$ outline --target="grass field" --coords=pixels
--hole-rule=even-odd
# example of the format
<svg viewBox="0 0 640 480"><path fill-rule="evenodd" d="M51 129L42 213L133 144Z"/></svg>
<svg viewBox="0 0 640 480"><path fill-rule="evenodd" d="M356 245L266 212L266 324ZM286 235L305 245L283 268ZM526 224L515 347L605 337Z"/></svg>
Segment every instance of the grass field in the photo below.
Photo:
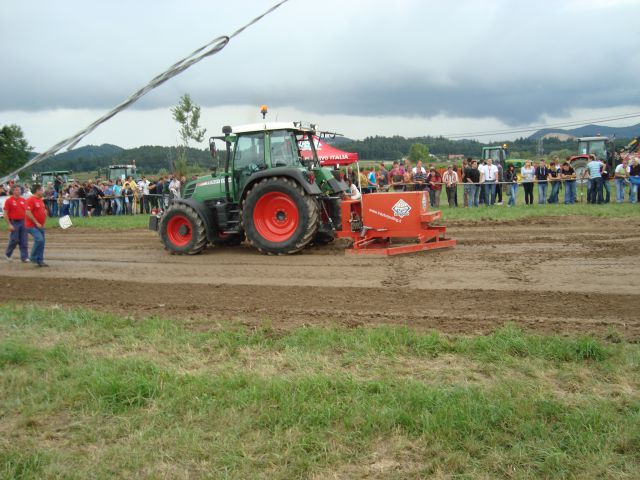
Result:
<svg viewBox="0 0 640 480"><path fill-rule="evenodd" d="M171 320L151 319L140 321L79 310L1 306L0 321L0 478L283 478L615 478L636 478L640 469L640 345L628 343L612 330L606 340L528 335L508 325L489 336L448 338L436 333L420 334L405 328L300 328L283 334L269 328L255 331L221 324L206 332L195 332Z"/></svg>

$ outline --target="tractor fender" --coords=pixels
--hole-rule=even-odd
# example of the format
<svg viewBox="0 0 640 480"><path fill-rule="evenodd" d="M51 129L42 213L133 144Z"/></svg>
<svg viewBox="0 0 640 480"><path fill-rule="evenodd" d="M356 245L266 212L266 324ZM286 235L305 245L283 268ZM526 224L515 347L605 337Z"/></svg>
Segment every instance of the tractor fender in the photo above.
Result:
<svg viewBox="0 0 640 480"><path fill-rule="evenodd" d="M207 239L212 242L217 236L217 232L216 223L214 219L214 211L206 207L203 203L191 198L184 199L174 199L173 204L184 204L194 209L203 221L205 225Z"/></svg>
<svg viewBox="0 0 640 480"><path fill-rule="evenodd" d="M257 172L250 176L242 191L240 198L243 200L246 194L257 181L270 177L286 177L290 178L300 185L308 195L319 195L322 193L319 187L314 183L309 182L309 177L305 176L305 172L295 168L284 168L274 168Z"/></svg>

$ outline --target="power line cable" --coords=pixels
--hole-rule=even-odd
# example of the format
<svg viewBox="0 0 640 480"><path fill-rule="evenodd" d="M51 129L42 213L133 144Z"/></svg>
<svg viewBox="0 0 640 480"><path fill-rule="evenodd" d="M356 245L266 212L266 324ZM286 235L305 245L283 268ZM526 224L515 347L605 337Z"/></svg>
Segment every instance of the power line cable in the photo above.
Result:
<svg viewBox="0 0 640 480"><path fill-rule="evenodd" d="M144 86L114 108L74 135L57 143L44 152L39 154L21 167L0 179L0 183L4 183L10 178L14 177L25 169L41 162L66 147L71 149L99 126L130 106L152 90L181 73L205 58L217 54L227 46L231 39L237 36L285 3L290 0L281 0L270 8L227 36L218 36L186 57L178 61L162 73L156 76Z"/></svg>
<svg viewBox="0 0 640 480"><path fill-rule="evenodd" d="M546 128L559 128L584 125L588 123L595 122L603 123L625 119L640 117L640 112L634 112L636 113L623 114L615 116L597 118L564 122L563 123L542 125L534 125L526 127L520 127L512 129L461 133L441 135L446 138L455 139L455 138L476 137L496 135L501 135L515 133L521 133L533 131Z"/></svg>

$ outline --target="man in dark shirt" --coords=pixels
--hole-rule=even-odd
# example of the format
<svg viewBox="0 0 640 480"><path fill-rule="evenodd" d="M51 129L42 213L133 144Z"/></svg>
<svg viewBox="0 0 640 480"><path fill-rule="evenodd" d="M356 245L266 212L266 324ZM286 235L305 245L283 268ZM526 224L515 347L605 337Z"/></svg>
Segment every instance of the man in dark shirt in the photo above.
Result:
<svg viewBox="0 0 640 480"><path fill-rule="evenodd" d="M544 160L545 159L541 159L538 167L536 167L534 174L535 181L538 183L539 199L539 204L546 204L547 202L548 179L549 171Z"/></svg>
<svg viewBox="0 0 640 480"><path fill-rule="evenodd" d="M610 202L610 197L611 193L609 179L610 175L610 171L609 167L607 163L603 161L603 164L601 169L601 173L602 185L604 193L604 203L606 204Z"/></svg>
<svg viewBox="0 0 640 480"><path fill-rule="evenodd" d="M631 182L629 196L629 201L634 204L640 201L640 190L636 184L632 183ZM632 159L629 174L631 176L640 176L640 164L637 159Z"/></svg>
<svg viewBox="0 0 640 480"><path fill-rule="evenodd" d="M469 207L479 207L479 198L481 185L480 184L481 175L478 169L477 161L473 160L470 167L468 167L465 173L465 186L469 185Z"/></svg>
<svg viewBox="0 0 640 480"><path fill-rule="evenodd" d="M549 166L547 179L550 185L550 190L551 190L548 201L549 204L557 204L558 200L560 184L559 165L557 165L555 161L552 161Z"/></svg>
<svg viewBox="0 0 640 480"><path fill-rule="evenodd" d="M576 176L575 171L567 160L565 162L562 166L560 173L560 177L564 182L565 193L565 197L564 204L574 204L576 199Z"/></svg>

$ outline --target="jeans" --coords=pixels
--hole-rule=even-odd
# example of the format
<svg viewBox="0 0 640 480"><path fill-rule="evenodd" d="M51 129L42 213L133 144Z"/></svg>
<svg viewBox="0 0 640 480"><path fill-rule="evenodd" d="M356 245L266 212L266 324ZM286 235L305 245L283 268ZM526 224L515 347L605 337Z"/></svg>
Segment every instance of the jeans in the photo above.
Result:
<svg viewBox="0 0 640 480"><path fill-rule="evenodd" d="M464 184L463 193L463 206L465 206L465 207L469 206L469 199L470 185L466 183Z"/></svg>
<svg viewBox="0 0 640 480"><path fill-rule="evenodd" d="M456 186L452 186L450 187L446 187L447 200L448 200L449 207L456 207L457 205L457 190Z"/></svg>
<svg viewBox="0 0 640 480"><path fill-rule="evenodd" d="M616 178L615 180L616 196L616 203L620 203L624 202L625 188L626 186L625 179L620 178Z"/></svg>
<svg viewBox="0 0 640 480"><path fill-rule="evenodd" d="M21 260L25 261L28 257L28 238L27 231L24 220L12 220L11 223L15 230L10 233L9 242L5 254L6 256L10 257L17 246L19 246Z"/></svg>
<svg viewBox="0 0 640 480"><path fill-rule="evenodd" d="M516 204L516 199L518 183L512 183L508 185L508 186L510 194L507 204L509 206L515 206Z"/></svg>
<svg viewBox="0 0 640 480"><path fill-rule="evenodd" d="M483 185L484 196L485 200L485 204L493 206L495 202L495 196L494 198L495 190L495 186L496 188L495 182L491 181L489 182L485 182Z"/></svg>
<svg viewBox="0 0 640 480"><path fill-rule="evenodd" d="M637 199L638 193L638 185L632 184L630 184L629 199L630 203L637 203L638 197Z"/></svg>
<svg viewBox="0 0 640 480"><path fill-rule="evenodd" d="M568 180L564 182L565 190L565 197L564 204L574 204L576 200L576 180Z"/></svg>
<svg viewBox="0 0 640 480"><path fill-rule="evenodd" d="M116 215L122 215L123 211L122 204L122 199L120 198L115 198L114 201L113 206L114 204L114 210L113 214Z"/></svg>
<svg viewBox="0 0 640 480"><path fill-rule="evenodd" d="M590 179L589 186L589 190L588 197L589 203L596 204L594 203L603 204L602 178L600 177Z"/></svg>
<svg viewBox="0 0 640 480"><path fill-rule="evenodd" d="M44 263L43 253L44 255L45 241L45 228L40 228L34 227L28 229L28 233L32 236L34 241L31 252L30 257L31 262L38 264Z"/></svg>
<svg viewBox="0 0 640 480"><path fill-rule="evenodd" d="M468 185L470 186L469 193L469 207L478 207L479 205L479 197L481 188L480 184L473 183Z"/></svg>
<svg viewBox="0 0 640 480"><path fill-rule="evenodd" d="M539 200L538 203L541 204L546 204L547 202L547 198L546 198L548 187L548 183L544 182L542 183L538 183Z"/></svg>
<svg viewBox="0 0 640 480"><path fill-rule="evenodd" d="M498 203L502 203L503 202L502 193L502 186L501 184L497 184L493 195L493 200L492 204L496 203L496 199Z"/></svg>
<svg viewBox="0 0 640 480"><path fill-rule="evenodd" d="M604 203L609 203L611 194L610 185L609 180L603 178L602 181L602 185L604 192Z"/></svg>
<svg viewBox="0 0 640 480"><path fill-rule="evenodd" d="M549 203L552 204L556 204L558 203L558 199L560 186L560 182L559 181L555 181L551 183L551 190L549 198Z"/></svg>
<svg viewBox="0 0 640 480"><path fill-rule="evenodd" d="M431 189L430 187L429 192L430 206L434 206L438 207L440 202L439 203L440 195L441 191L439 190Z"/></svg>
<svg viewBox="0 0 640 480"><path fill-rule="evenodd" d="M525 195L525 205L529 205L533 204L533 183L531 182L523 182L523 186Z"/></svg>

